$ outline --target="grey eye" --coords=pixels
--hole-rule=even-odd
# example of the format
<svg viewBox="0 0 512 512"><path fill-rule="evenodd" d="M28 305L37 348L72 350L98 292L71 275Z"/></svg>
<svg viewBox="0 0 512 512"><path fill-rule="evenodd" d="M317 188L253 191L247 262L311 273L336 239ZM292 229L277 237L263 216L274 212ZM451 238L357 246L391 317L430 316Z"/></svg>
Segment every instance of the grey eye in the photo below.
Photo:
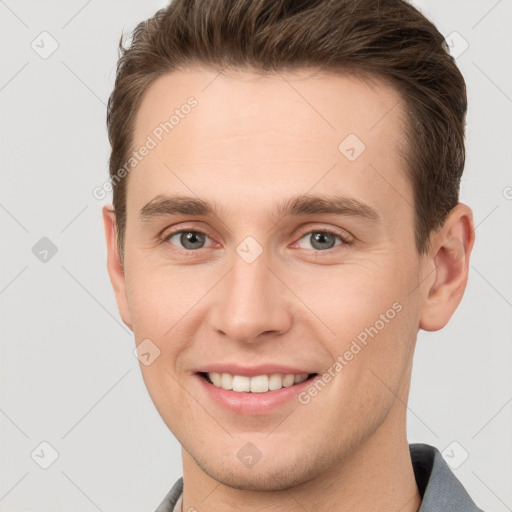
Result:
<svg viewBox="0 0 512 512"><path fill-rule="evenodd" d="M170 236L168 240L175 245L177 245L176 238L179 242L178 246L188 250L195 250L203 248L206 240L209 237L203 233L196 231L180 231Z"/></svg>
<svg viewBox="0 0 512 512"><path fill-rule="evenodd" d="M301 240L305 240L309 243L309 247L302 247L308 249L323 250L327 250L332 248L337 245L339 245L343 242L340 236L335 234L324 231L314 231L306 234ZM341 243L335 243L337 238Z"/></svg>

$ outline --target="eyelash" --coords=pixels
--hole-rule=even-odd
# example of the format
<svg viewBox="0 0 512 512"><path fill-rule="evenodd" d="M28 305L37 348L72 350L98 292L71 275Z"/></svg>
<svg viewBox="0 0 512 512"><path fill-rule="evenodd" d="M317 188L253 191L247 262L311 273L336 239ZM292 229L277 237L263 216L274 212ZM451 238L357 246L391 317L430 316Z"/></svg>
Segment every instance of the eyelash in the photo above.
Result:
<svg viewBox="0 0 512 512"><path fill-rule="evenodd" d="M316 254L326 253L329 254L344 246L350 245L352 240L336 231L328 228L324 228L320 229L312 229L301 234L296 243L301 240L307 235L310 235L314 233L330 234L338 238L342 243L329 249L321 250L310 249ZM161 238L161 243L168 243L171 245L169 241L174 235L182 233L197 233L205 236L212 240L212 237L202 230L194 229L181 228L174 231L167 233ZM204 248L193 250L189 250L174 246L180 252L193 255L197 252Z"/></svg>

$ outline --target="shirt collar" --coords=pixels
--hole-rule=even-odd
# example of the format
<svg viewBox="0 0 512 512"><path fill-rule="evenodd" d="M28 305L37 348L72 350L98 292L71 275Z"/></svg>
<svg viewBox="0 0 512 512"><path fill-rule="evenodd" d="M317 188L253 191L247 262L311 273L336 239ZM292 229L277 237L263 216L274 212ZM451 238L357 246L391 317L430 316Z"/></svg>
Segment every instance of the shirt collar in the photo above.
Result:
<svg viewBox="0 0 512 512"><path fill-rule="evenodd" d="M452 512L483 512L476 506L463 486L453 473L437 449L428 444L409 444L411 459L418 488L423 500L418 512L444 512L448 510Z"/></svg>

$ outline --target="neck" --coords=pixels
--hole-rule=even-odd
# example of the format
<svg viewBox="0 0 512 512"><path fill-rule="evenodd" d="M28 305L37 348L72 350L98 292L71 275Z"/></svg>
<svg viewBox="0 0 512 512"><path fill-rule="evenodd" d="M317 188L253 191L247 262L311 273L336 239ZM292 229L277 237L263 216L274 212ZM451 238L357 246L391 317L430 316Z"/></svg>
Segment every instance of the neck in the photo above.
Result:
<svg viewBox="0 0 512 512"><path fill-rule="evenodd" d="M234 489L209 477L183 449L183 479L184 483L183 510L197 510L201 512L219 511L228 512L242 509L246 512L267 511L289 512L303 510L350 512L387 512L392 509L402 512L417 512L422 501L416 484L410 456L405 427L405 405L397 400L385 421L372 435L347 457L335 463L326 471L309 480L289 488L277 491L258 491ZM397 424L402 426L397 430Z"/></svg>

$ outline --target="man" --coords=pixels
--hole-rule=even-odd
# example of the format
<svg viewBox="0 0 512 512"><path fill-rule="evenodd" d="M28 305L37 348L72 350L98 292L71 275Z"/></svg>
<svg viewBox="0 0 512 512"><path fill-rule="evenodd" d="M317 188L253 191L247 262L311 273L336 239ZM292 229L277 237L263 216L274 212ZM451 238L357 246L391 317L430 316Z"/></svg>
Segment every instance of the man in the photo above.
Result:
<svg viewBox="0 0 512 512"><path fill-rule="evenodd" d="M440 330L449 320L463 296L474 238L472 211L457 199L464 163L465 83L436 28L418 11L402 0L277 1L229 0L206 1L177 0L137 27L130 45L123 49L107 114L111 147L110 172L114 190L113 206L103 210L108 249L108 268L122 319L134 332L146 387L162 418L182 446L183 475L158 507L158 511L297 511L479 511L433 446L407 444L406 407L417 332Z"/></svg>

